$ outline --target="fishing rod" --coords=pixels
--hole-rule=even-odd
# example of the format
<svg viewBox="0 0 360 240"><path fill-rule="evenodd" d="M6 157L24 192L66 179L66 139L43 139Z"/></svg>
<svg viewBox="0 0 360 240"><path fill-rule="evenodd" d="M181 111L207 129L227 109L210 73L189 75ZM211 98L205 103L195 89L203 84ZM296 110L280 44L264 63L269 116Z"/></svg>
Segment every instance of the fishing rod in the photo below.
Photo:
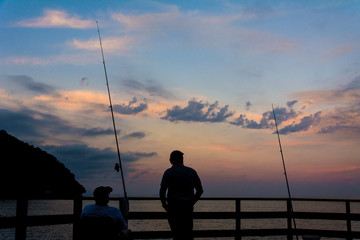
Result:
<svg viewBox="0 0 360 240"><path fill-rule="evenodd" d="M278 141L281 155L283 167L284 169L284 174L286 182L288 195L290 203L290 208L293 222L294 226L295 233L296 235L296 239L298 240L298 236L294 214L292 203L292 198L291 196L289 184L286 169L285 162L283 154L283 152L280 139L280 135L278 129L277 121L275 112L274 107L272 104L272 108L275 122L277 137L278 135Z"/></svg>
<svg viewBox="0 0 360 240"><path fill-rule="evenodd" d="M112 104L110 90L107 73L104 55L102 44L99 27L98 22L99 21L96 21L98 34L101 51L105 76L106 83L108 94L111 113L113 126L115 138L117 150L118 159L118 163L115 164L115 169L116 171L121 173L124 196L126 202L126 206L125 208L126 214L123 215L127 215L129 208L128 200L125 183L123 171L121 158L120 156L120 152L117 134L116 126L115 121Z"/></svg>

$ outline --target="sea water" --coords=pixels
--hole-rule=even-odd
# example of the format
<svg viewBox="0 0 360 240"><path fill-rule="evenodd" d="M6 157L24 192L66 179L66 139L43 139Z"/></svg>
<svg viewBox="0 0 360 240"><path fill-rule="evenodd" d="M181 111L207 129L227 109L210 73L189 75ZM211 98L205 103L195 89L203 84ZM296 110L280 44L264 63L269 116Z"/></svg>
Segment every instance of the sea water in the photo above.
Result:
<svg viewBox="0 0 360 240"><path fill-rule="evenodd" d="M72 224L64 224L60 225L36 226L27 228L27 239L32 240L71 240L73 228ZM69 200L29 200L28 215L48 215L69 214L73 214L73 201ZM316 201L310 202L298 201L294 201L293 204L294 211L311 212L320 212L345 213L345 202L320 202ZM200 212L235 212L235 201L227 200L221 200L217 201L211 200L201 200L195 206L195 211ZM241 211L286 211L286 201L243 201L241 203ZM314 220L307 220L297 219L296 224L298 228L332 230L341 230L346 231L346 221ZM287 219L241 219L241 229L248 229L287 228ZM194 219L194 230L228 230L235 229L235 220L223 219L211 219L207 220L199 219ZM159 231L170 230L169 226L166 220L129 220L129 228L134 231ZM160 201L156 200L138 200L134 201L130 201L130 211L139 212L158 212L163 211ZM16 201L12 200L0 200L0 217L16 216ZM15 229L0 229L0 240L11 240L15 239ZM249 240L268 239L281 240L286 239L286 236L273 236L269 237L243 237L242 239ZM351 203L351 213L360 213L360 203ZM360 221L352 221L352 231L360 231ZM118 201L110 201L109 205L118 207ZM83 201L83 207L94 202L92 201ZM234 239L232 238L201 238L205 240L216 239ZM323 237L322 239L328 239Z"/></svg>

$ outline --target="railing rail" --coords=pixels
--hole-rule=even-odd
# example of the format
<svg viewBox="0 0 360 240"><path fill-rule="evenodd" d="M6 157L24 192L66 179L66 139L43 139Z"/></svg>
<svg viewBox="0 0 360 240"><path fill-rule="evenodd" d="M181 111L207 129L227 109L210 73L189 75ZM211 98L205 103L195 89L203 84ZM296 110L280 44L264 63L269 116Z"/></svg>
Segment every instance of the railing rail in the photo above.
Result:
<svg viewBox="0 0 360 240"><path fill-rule="evenodd" d="M297 231L298 235L315 235L323 237L329 237L351 239L360 239L360 231L354 231L352 226L354 221L360 221L360 213L351 213L351 203L360 203L360 200L351 199L311 199L297 198L291 199L295 202L307 201L310 202L335 202L344 203L345 212L305 212L295 211L292 216L289 209L290 201L286 198L202 198L202 200L219 201L233 201L235 206L235 211L229 212L194 212L194 219L204 220L205 219L232 219L235 223L235 229L203 230L194 230L194 237L202 238L207 237L232 237L236 240L246 236L287 236L287 239L292 239L295 233L292 227L291 217L293 216L297 219L313 219L335 221L343 221L346 226L346 230L310 229L302 228L298 226ZM76 240L77 225L80 214L82 210L84 200L93 200L93 197L61 198L51 197L53 198L17 198L16 216L10 217L0 217L0 229L5 228L15 228L15 240L26 240L26 227L33 226L53 225L62 224L73 224L73 239ZM28 200L73 200L73 213L71 214L28 216ZM287 208L282 211L244 211L241 204L246 201L276 201L286 202ZM285 228L265 229L261 228L257 229L246 229L242 226L242 222L247 219L284 219L288 222ZM166 212L162 211L144 212L130 212L128 216L128 220L138 220L167 219ZM171 238L171 231L134 231L133 234L134 239L152 239ZM153 197L130 197L130 201L144 200L149 201L159 201L159 198ZM118 201L121 209L122 198L111 198L112 201Z"/></svg>

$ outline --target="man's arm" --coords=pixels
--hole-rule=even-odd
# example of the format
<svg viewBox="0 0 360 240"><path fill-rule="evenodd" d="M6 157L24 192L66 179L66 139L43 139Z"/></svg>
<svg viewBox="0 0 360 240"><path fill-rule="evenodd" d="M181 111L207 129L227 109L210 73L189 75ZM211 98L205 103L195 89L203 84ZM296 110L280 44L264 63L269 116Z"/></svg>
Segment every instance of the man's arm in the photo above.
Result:
<svg viewBox="0 0 360 240"><path fill-rule="evenodd" d="M162 205L165 210L168 211L168 205L166 201L166 195L167 187L163 185L161 185L159 193L161 202L162 202Z"/></svg>
<svg viewBox="0 0 360 240"><path fill-rule="evenodd" d="M119 209L115 208L116 209L115 212L115 216L117 219L117 221L121 230L129 228L128 227L128 225L121 212Z"/></svg>
<svg viewBox="0 0 360 240"><path fill-rule="evenodd" d="M118 226L120 229L121 230L128 229L128 226L125 220L124 219L120 219L119 223L118 221Z"/></svg>
<svg viewBox="0 0 360 240"><path fill-rule="evenodd" d="M196 171L194 169L195 173L195 177L194 181L195 183L194 187L196 191L195 195L194 196L194 200L193 204L195 204L200 198L203 193L203 189L200 178L199 177Z"/></svg>
<svg viewBox="0 0 360 240"><path fill-rule="evenodd" d="M201 184L195 187L196 192L194 196L194 203L192 204L195 204L200 198L203 193L203 189Z"/></svg>

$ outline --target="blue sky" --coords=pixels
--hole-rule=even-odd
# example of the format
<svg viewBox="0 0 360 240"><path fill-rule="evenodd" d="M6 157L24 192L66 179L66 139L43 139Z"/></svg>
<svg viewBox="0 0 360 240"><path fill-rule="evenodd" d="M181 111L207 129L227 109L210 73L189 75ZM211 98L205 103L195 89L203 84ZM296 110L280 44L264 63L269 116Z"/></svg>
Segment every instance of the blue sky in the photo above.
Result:
<svg viewBox="0 0 360 240"><path fill-rule="evenodd" d="M286 188L271 108L273 103L277 113L289 177L295 196L359 197L359 175L360 91L359 49L360 37L360 1L80 1L17 1L0 1L1 37L0 56L0 127L16 137L43 149L54 155L71 170L90 193L96 185L111 185L121 195L120 176L112 170L116 160L115 145L96 26L99 21L114 108L129 195L156 196L163 171L169 166L168 157L172 150L179 149L185 153L185 164L195 168L202 179L206 196L286 196Z"/></svg>

